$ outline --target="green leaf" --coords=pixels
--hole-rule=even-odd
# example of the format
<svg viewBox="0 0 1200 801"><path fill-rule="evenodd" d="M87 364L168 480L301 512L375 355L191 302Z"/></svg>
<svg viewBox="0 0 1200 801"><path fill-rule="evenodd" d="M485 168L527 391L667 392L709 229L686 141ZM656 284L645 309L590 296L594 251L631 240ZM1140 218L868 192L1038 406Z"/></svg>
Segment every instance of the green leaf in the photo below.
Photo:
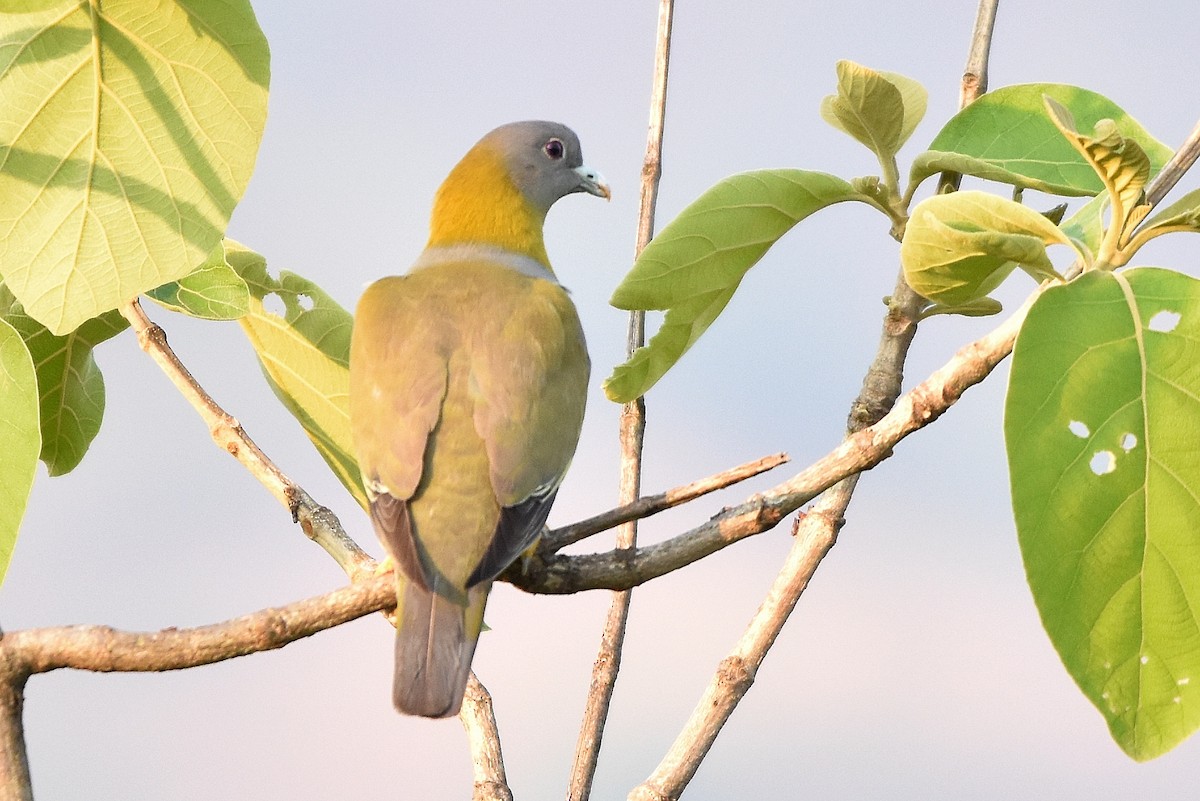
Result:
<svg viewBox="0 0 1200 801"><path fill-rule="evenodd" d="M1118 745L1136 760L1150 759L1170 750L1200 725L1200 451L1200 362L1193 356L1200 337L1200 281L1155 267L1118 273L1090 271L1068 285L1048 288L1032 307L1016 342L1006 405L1005 426L1014 512L1027 575L1042 621L1068 672L1105 718Z"/></svg>
<svg viewBox="0 0 1200 801"><path fill-rule="evenodd" d="M0 319L0 439L4 455L0 462L0 583L2 583L11 559L23 515L33 483L41 444L38 420L38 388L32 358L18 331Z"/></svg>
<svg viewBox="0 0 1200 801"><path fill-rule="evenodd" d="M251 175L265 120L269 71L267 45L247 0L208 2L191 0L162 4L150 11L140 2L64 2L27 4L28 12L0 14L0 199L0 274L29 314L60 335L148 290L182 277L201 264L218 243Z"/></svg>
<svg viewBox="0 0 1200 801"><path fill-rule="evenodd" d="M368 505L352 444L348 402L349 383L348 370L352 316L312 282L292 273L282 272L277 280L268 273L264 257L231 240L226 240L226 257L231 267L247 282L251 295L248 312L239 322L258 355L264 374L277 397L299 422L331 469L362 507ZM269 310L281 305L282 315Z"/></svg>
<svg viewBox="0 0 1200 801"><path fill-rule="evenodd" d="M894 85L900 92L904 110L903 122L898 139L897 149L903 146L909 139L917 126L924 117L927 109L928 93L922 84L911 78L897 73L880 70L879 74Z"/></svg>
<svg viewBox="0 0 1200 801"><path fill-rule="evenodd" d="M1153 238L1167 233L1180 232L1200 233L1200 190L1194 190L1183 197L1145 222L1133 237L1127 249L1131 255L1146 242Z"/></svg>
<svg viewBox="0 0 1200 801"><path fill-rule="evenodd" d="M766 170L727 177L704 193L659 233L643 252L610 300L615 307L630 310L668 310L659 332L626 363L617 367L605 383L605 393L615 402L628 402L645 393L696 341L723 310L747 272L774 243L802 219L831 204L849 200L872 201L839 178L821 173L797 170Z"/></svg>
<svg viewBox="0 0 1200 801"><path fill-rule="evenodd" d="M1082 254L1086 265L1091 265L1100 250L1104 233L1103 213L1107 203L1107 195L1100 194L1085 203L1060 225L1060 229L1071 241L1078 252Z"/></svg>
<svg viewBox="0 0 1200 801"><path fill-rule="evenodd" d="M820 109L821 117L831 125L848 134L871 150L883 161L894 157L924 115L928 94L918 82L900 75L879 72L847 60L837 62L838 94L824 97Z"/></svg>
<svg viewBox="0 0 1200 801"><path fill-rule="evenodd" d="M206 261L182 279L150 290L146 294L166 308L198 318L210 320L237 320L249 311L249 290L245 282L226 262L224 242L220 242Z"/></svg>
<svg viewBox="0 0 1200 801"><path fill-rule="evenodd" d="M1019 265L1038 281L1057 276L1045 250L1048 244L1071 244L1070 240L1043 215L1021 204L980 191L961 191L927 198L914 208L901 245L900 256L906 279L915 291L934 302L953 307L963 306L984 297L998 286Z"/></svg>
<svg viewBox="0 0 1200 801"><path fill-rule="evenodd" d="M922 320L938 315L954 315L972 317L978 317L993 316L1000 313L1003 309L1002 304L994 299L986 297L982 297L962 304L949 306L938 304L933 304L919 315Z"/></svg>
<svg viewBox="0 0 1200 801"><path fill-rule="evenodd" d="M1172 156L1172 150L1151 136L1136 120L1107 98L1079 87L1041 83L1009 86L985 94L954 116L934 139L928 151L916 157L912 166L909 192L929 176L944 170L1065 196L1085 196L1099 194L1105 186L1083 155L1064 139L1046 113L1042 95L1049 96L1065 107L1080 125L1090 130L1102 119L1114 120L1115 130L1128 139L1136 140L1149 156L1153 175Z"/></svg>
<svg viewBox="0 0 1200 801"><path fill-rule="evenodd" d="M41 447L40 457L53 477L72 471L79 464L101 426L105 404L105 390L103 377L93 357L93 348L126 329L128 324L118 312L109 312L90 320L66 335L56 336L36 320L26 314L20 304L4 284L0 282L0 317L20 333L32 356L37 374L40 407Z"/></svg>

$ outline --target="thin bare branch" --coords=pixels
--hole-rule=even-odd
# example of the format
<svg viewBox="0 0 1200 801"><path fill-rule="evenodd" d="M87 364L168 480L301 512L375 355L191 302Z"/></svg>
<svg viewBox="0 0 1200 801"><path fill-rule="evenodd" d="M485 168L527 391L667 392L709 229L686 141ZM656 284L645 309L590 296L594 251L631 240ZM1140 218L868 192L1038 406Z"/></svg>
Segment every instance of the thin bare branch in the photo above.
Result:
<svg viewBox="0 0 1200 801"><path fill-rule="evenodd" d="M345 532L336 516L327 508L315 502L303 489L284 474L257 446L234 417L224 410L196 380L170 347L164 329L148 318L138 301L134 300L119 310L137 334L139 345L159 366L187 401L199 414L207 426L215 443L235 458L291 512L294 520L300 523L306 535L328 552L351 578L374 569L374 562Z"/></svg>
<svg viewBox="0 0 1200 801"><path fill-rule="evenodd" d="M1166 196L1182 177L1193 165L1200 156L1200 121L1195 126L1185 141L1176 151L1173 156L1151 183L1147 190L1147 201L1152 205L1156 205Z"/></svg>
<svg viewBox="0 0 1200 801"><path fill-rule="evenodd" d="M724 660L679 736L650 777L629 794L630 801L672 801L680 796L706 756L725 722L752 685L757 671L825 555L834 544L860 475L855 471L825 492L814 508L797 520L791 550L773 585L729 657ZM876 426L886 429L892 415L925 425L939 415L924 407L925 394L916 394L942 371L903 398L909 403L892 403L899 396L907 354L915 332L923 299L909 288L901 271L892 296L876 356L868 369L860 395L851 406L846 442L872 432ZM981 0L963 91L964 104L978 96L965 88L968 77L986 76L986 64L995 12L995 0ZM1011 349L1019 323L1000 339L992 353L1003 352L984 372L985 376ZM940 401L959 397L964 388L942 380ZM893 443L877 454L881 459L891 452ZM1015 317L1023 318L1029 306L1028 302ZM872 436L871 448L879 447ZM1009 327L1012 317L1001 328ZM984 8L990 8L990 20Z"/></svg>
<svg viewBox="0 0 1200 801"><path fill-rule="evenodd" d="M546 556L593 535L610 529L631 520L640 520L761 474L788 462L790 458L787 454L779 453L758 459L655 495L642 497L633 502L549 532L540 542L539 551Z"/></svg>
<svg viewBox="0 0 1200 801"><path fill-rule="evenodd" d="M602 634L576 748L567 794L568 801L585 801L589 798L607 715L619 668L631 594L627 590L614 594ZM653 237L656 202L661 174L661 156L664 128L674 1L660 0L655 53L655 62L646 151L642 174L638 229L634 258L639 255ZM621 459L619 503L630 504L640 497L642 456L646 412L643 398L639 398L623 408L620 426ZM645 314L636 310L630 314L626 352L631 356L645 341ZM629 552L636 546L637 524L635 519L621 524L616 537L617 552Z"/></svg>
<svg viewBox="0 0 1200 801"><path fill-rule="evenodd" d="M31 674L66 668L103 672L153 672L184 669L217 662L253 653L280 648L294 641L395 605L395 579L387 574L281 607L266 609L221 623L189 629L169 629L152 633L118 631L106 626L70 626L7 632L0 641L0 658Z"/></svg>
<svg viewBox="0 0 1200 801"><path fill-rule="evenodd" d="M960 111L988 90L988 64L999 0L980 0L972 34L968 57L960 85ZM961 182L961 173L945 172L939 179L938 193L957 190Z"/></svg>
<svg viewBox="0 0 1200 801"><path fill-rule="evenodd" d="M0 648L0 801L33 801L32 788L23 727L24 690L29 673L19 662L11 658ZM0 632L0 645L4 635Z"/></svg>
<svg viewBox="0 0 1200 801"><path fill-rule="evenodd" d="M467 734L472 758L474 783L472 801L512 801L513 795L507 783L497 726L490 694L472 671L469 678L459 718Z"/></svg>
<svg viewBox="0 0 1200 801"><path fill-rule="evenodd" d="M960 86L960 109L964 108L987 91L990 50L999 0L981 0L978 6L967 60Z"/></svg>

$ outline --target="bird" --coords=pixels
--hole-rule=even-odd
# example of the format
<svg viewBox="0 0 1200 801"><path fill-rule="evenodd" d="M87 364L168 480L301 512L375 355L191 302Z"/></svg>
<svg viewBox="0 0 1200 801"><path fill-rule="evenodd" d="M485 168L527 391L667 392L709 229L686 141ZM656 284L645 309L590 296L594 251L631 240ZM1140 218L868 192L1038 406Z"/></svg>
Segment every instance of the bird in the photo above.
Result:
<svg viewBox="0 0 1200 801"><path fill-rule="evenodd" d="M349 365L349 410L353 447L366 489L373 528L394 566L397 588L393 705L402 713L433 718L455 716L460 709L492 581L536 543L577 446L585 411L590 362L577 309L551 268L542 230L548 211L561 197L580 192L611 199L604 177L584 165L579 139L569 127L549 121L522 121L500 126L480 139L455 166L435 193L427 245L406 274L382 278L366 288L355 309Z"/></svg>

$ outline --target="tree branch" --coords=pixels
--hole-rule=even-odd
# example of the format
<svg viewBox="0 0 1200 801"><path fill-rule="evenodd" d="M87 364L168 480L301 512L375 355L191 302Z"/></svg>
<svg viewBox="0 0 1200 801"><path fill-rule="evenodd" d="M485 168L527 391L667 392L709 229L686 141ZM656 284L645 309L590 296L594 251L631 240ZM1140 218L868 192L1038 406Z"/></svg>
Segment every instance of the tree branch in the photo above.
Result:
<svg viewBox="0 0 1200 801"><path fill-rule="evenodd" d="M614 594L603 630L577 744L567 794L568 801L585 801L589 798L605 724L620 664L630 600L629 590ZM661 174L661 162L674 1L660 0L655 53L655 62L645 160L643 165L635 259L653 237L656 202ZM623 505L635 502L640 495L643 441L646 417L644 399L639 398L623 408L620 425L621 462L619 500ZM635 311L630 313L626 354L630 356L644 344L645 312ZM636 546L637 522L632 518L618 529L616 544L618 553L627 553Z"/></svg>
<svg viewBox="0 0 1200 801"><path fill-rule="evenodd" d="M513 801L513 794L508 786L502 757L499 734L494 714L491 696L472 670L469 678L459 718L468 736L472 759L474 782L472 801Z"/></svg>
<svg viewBox="0 0 1200 801"><path fill-rule="evenodd" d="M33 797L23 726L24 689L30 673L17 661L12 659L0 647L0 801L32 801ZM0 646L4 636L0 631Z"/></svg>
<svg viewBox="0 0 1200 801"><path fill-rule="evenodd" d="M278 608L270 608L217 624L187 629L168 629L152 633L118 631L106 626L72 626L35 629L5 633L0 640L0 661L16 666L28 675L66 668L103 672L154 672L184 669L217 662L257 652L276 649L294 641L395 605L394 577L386 574Z"/></svg>
<svg viewBox="0 0 1200 801"><path fill-rule="evenodd" d="M319 505L303 489L284 474L251 439L236 419L222 408L196 380L170 347L164 329L151 321L136 299L120 308L120 312L137 334L139 345L159 366L180 393L199 414L206 424L215 443L235 458L287 508L309 538L325 549L351 578L374 569L374 561L345 532L336 516L326 507Z"/></svg>
<svg viewBox="0 0 1200 801"><path fill-rule="evenodd" d="M542 538L538 550L544 555L552 554L574 543L629 521L643 519L766 472L789 461L787 454L779 453L756 460L652 496L644 496L635 501L552 531Z"/></svg>
<svg viewBox="0 0 1200 801"><path fill-rule="evenodd" d="M1148 203L1155 206L1166 196L1182 177L1193 165L1200 156L1200 121L1195 126L1185 141L1176 151L1172 157L1147 188L1146 197Z"/></svg>

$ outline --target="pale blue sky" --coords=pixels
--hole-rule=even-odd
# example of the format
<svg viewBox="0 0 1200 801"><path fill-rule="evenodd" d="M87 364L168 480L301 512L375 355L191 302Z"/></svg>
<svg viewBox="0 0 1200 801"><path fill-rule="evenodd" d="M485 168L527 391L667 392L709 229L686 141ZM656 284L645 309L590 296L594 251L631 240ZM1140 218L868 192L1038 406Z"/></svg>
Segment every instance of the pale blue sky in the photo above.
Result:
<svg viewBox="0 0 1200 801"><path fill-rule="evenodd" d="M1000 799L1193 798L1200 767L1196 740L1145 766L1132 763L1110 740L1101 718L1067 677L1040 627L1024 581L1009 508L1000 424L1005 368L863 480L843 533L685 798ZM533 117L563 120L580 134L588 163L606 174L616 199L567 198L549 216L549 253L581 310L595 365L590 411L577 459L550 522L558 525L610 507L615 499L616 412L598 386L622 352L626 318L606 303L632 256L656 14L655 2L257 3L255 7L273 49L271 112L256 174L229 232L282 268L315 280L349 308L367 281L404 270L423 245L430 198L446 171L479 136L501 122ZM403 719L390 707L391 631L374 616L275 652L175 674L109 676L60 672L31 679L25 708L37 799L467 799L470 767L459 723ZM39 477L0 606L4 628L97 622L135 630L204 624L324 592L343 583L339 570L236 463L212 446L204 427L127 334L99 352L109 389L106 424L81 467L63 479ZM882 219L865 208L835 207L796 229L751 273L721 321L649 397L645 489L651 493L780 449L792 453L796 470L834 445L877 340L879 320L898 265ZM793 166L855 176L873 171L873 157L817 116L840 57L914 77L930 90L929 115L901 159L912 157L954 109L975 5L968 1L720 4L706 0L678 7L659 220L665 222L708 186L734 171ZM652 770L761 599L789 547L788 524L635 592L625 657L594 798L620 799ZM1183 140L1200 111L1191 2L1002 2L992 62L992 86L1039 80L1075 83L1111 96L1168 145ZM495 695L511 783L520 800L562 797L607 595L532 597L498 585L475 667ZM378 554L366 522L266 387L236 326L197 323L149 308L198 377L284 468ZM921 328L908 370L909 386L997 321L936 318ZM649 522L645 539L666 537L786 477L789 468ZM1146 262L1197 272L1196 243L1185 239L1149 250ZM1033 286L1018 274L1000 294L1012 306Z"/></svg>

